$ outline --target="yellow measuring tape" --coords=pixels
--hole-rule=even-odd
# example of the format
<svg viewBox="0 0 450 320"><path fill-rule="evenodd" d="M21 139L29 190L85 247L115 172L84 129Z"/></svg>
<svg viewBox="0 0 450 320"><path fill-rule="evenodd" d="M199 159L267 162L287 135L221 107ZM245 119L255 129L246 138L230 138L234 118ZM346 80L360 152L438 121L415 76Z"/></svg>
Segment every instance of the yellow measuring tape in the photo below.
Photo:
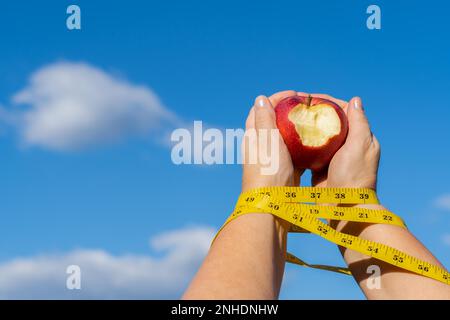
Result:
<svg viewBox="0 0 450 320"><path fill-rule="evenodd" d="M257 213L269 213L291 223L290 232L310 232L338 245L364 254L398 267L445 283L450 285L450 273L439 267L418 259L389 246L336 231L320 219L340 220L369 223L389 224L407 228L402 219L391 212L386 210L379 210L356 207L334 206L328 204L346 204L350 205L363 204L379 204L375 190L362 188L327 188L305 187L267 187L251 190L241 194L234 210L221 229L229 222L244 214ZM347 274L352 274L347 268L334 267L323 265L309 264L289 253L287 253L287 261L299 265Z"/></svg>

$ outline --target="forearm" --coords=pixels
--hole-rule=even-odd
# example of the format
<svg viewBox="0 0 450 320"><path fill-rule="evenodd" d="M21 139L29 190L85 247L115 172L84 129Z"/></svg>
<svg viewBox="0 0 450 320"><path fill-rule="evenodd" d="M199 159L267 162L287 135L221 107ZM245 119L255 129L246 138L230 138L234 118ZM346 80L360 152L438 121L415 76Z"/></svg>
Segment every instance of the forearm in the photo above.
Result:
<svg viewBox="0 0 450 320"><path fill-rule="evenodd" d="M352 250L346 249L341 247L340 250L355 279L368 299L450 299L450 286L429 278L418 275L361 254ZM408 230L395 226L383 224L366 224L342 221L331 223L337 230L341 232L358 236L365 239L370 240L388 245L408 254L437 266L443 267L427 248L422 245ZM367 268L371 265L378 265L381 270L380 289L370 289L367 284L367 279L371 275L367 273ZM384 209L380 206L375 205L366 207L377 209Z"/></svg>
<svg viewBox="0 0 450 320"><path fill-rule="evenodd" d="M217 237L200 269L184 295L182 299L274 299L278 297L283 275L286 253L287 225L275 217L269 214L249 214L240 217L227 224Z"/></svg>

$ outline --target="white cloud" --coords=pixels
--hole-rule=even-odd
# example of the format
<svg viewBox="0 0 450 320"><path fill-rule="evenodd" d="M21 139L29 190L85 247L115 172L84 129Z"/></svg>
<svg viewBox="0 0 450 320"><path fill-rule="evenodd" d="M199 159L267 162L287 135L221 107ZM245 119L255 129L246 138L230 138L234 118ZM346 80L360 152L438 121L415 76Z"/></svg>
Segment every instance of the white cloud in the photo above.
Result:
<svg viewBox="0 0 450 320"><path fill-rule="evenodd" d="M91 65L80 63L61 62L45 66L31 75L28 86L13 96L13 104L29 106L24 110L15 112L18 119L17 125L24 143L28 145L35 145L51 149L64 151L81 149L101 143L111 143L129 136L148 134L151 130L164 128L168 123L177 123L176 116L163 106L154 92L148 87L135 85L105 72Z"/></svg>
<svg viewBox="0 0 450 320"><path fill-rule="evenodd" d="M434 203L436 207L442 209L446 210L450 210L450 194L446 194L441 196L436 199L435 199Z"/></svg>
<svg viewBox="0 0 450 320"><path fill-rule="evenodd" d="M166 147L171 147L175 144L170 141L171 131L178 127L187 129L193 136L193 124L185 121L163 106L156 94L148 87L133 84L86 63L60 62L44 66L30 75L28 83L24 88L12 96L12 104L7 108L0 106L0 129L11 127L25 146L37 146L56 151L69 151L80 150L97 145L114 143L131 136L140 136L151 137L154 142ZM240 145L234 145L234 140L223 145L224 150L240 154ZM203 130L216 128L203 122ZM195 149L197 155L200 159L204 149ZM224 137L226 129L218 128ZM196 136L204 146L202 136Z"/></svg>
<svg viewBox="0 0 450 320"><path fill-rule="evenodd" d="M17 259L0 264L0 299L149 299L178 299L198 268L208 249L214 233L214 229L207 227L190 227L161 234L151 239L150 243L153 249L161 253L155 256L139 255L128 255L116 256L101 250L78 250L64 254L37 256ZM81 269L81 290L67 290L66 285L66 268L70 265L79 265Z"/></svg>
<svg viewBox="0 0 450 320"><path fill-rule="evenodd" d="M444 234L442 237L442 241L445 245L450 246L450 234Z"/></svg>

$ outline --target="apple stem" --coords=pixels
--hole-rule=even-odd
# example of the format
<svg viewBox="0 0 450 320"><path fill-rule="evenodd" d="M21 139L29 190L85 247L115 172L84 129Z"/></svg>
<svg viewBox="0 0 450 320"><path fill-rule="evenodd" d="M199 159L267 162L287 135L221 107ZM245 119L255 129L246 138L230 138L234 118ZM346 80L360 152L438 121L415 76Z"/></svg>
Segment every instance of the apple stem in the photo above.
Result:
<svg viewBox="0 0 450 320"><path fill-rule="evenodd" d="M311 104L312 96L310 95L308 95L306 102L307 106L309 107Z"/></svg>

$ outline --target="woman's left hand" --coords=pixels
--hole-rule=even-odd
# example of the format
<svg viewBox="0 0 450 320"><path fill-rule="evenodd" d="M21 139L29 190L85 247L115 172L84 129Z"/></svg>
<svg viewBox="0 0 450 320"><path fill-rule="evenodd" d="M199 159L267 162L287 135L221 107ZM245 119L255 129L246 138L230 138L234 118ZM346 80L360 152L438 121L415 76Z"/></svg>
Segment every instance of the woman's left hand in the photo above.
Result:
<svg viewBox="0 0 450 320"><path fill-rule="evenodd" d="M297 95L296 91L289 90L277 93L268 98L264 96L257 97L246 121L246 132L242 144L243 166L242 193L254 188L276 186L298 186L300 182L300 177L303 171L299 171L294 168L289 152L277 128L274 107L284 98Z"/></svg>

